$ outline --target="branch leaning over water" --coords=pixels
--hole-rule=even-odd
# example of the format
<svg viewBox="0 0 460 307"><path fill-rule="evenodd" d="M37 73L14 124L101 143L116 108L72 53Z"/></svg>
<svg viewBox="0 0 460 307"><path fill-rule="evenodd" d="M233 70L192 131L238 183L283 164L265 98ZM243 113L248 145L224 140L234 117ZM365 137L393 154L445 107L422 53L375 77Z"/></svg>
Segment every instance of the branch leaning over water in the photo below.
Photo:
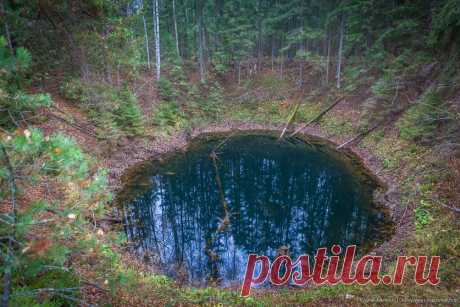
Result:
<svg viewBox="0 0 460 307"><path fill-rule="evenodd" d="M308 122L302 125L292 133L288 136L292 137L299 133L300 131L308 126L313 123L319 120L328 112L338 104L342 101L343 101L345 97L341 97L337 99L336 100L336 101L331 104L331 105L327 107L322 111L315 117Z"/></svg>
<svg viewBox="0 0 460 307"><path fill-rule="evenodd" d="M234 132L231 133L222 141L217 145L213 149L211 153L212 155L213 153L217 155L217 150L221 147L226 144L226 142L236 133Z"/></svg>
<svg viewBox="0 0 460 307"><path fill-rule="evenodd" d="M299 109L300 105L300 99L299 101L295 106L293 111L289 117L286 123L284 128L279 137L278 140L281 140L287 131L287 130L293 121Z"/></svg>

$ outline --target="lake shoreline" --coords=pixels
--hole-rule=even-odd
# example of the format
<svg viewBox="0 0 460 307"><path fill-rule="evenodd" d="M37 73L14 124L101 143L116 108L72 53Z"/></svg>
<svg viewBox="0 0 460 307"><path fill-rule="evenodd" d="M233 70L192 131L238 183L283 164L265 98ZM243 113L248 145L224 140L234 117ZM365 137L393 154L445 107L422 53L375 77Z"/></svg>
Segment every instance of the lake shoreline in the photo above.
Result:
<svg viewBox="0 0 460 307"><path fill-rule="evenodd" d="M119 150L108 159L105 166L109 171L109 182L116 199L123 186L123 181L129 174L131 169L135 169L144 162L151 160L159 159L163 156L178 151L185 151L190 141L195 138L204 137L208 134L226 134L234 132L239 133L255 133L259 132L282 133L283 125L275 125L230 122L223 124L210 125L194 129L190 132L179 131L166 138L159 138L151 140L131 140L121 145ZM370 176L382 187L374 195L374 203L388 210L389 215L394 223L394 233L389 239L371 249L369 254L383 256L384 262L384 267L398 256L397 252L402 250L404 242L407 237L414 228L413 217L413 211L410 207L402 208L400 203L401 197L398 187L398 178L381 174L381 164L377 157L370 150L353 145L336 151L338 151L350 157ZM342 144L345 140L335 137L328 137L319 126L311 126L303 129L295 136L303 140L318 142L336 147Z"/></svg>

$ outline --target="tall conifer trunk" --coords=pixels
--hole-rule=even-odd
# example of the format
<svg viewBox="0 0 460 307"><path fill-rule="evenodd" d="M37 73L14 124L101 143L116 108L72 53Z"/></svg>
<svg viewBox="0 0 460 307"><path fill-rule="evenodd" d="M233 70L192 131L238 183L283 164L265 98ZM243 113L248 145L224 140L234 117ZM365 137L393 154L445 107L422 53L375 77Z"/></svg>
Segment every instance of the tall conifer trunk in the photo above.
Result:
<svg viewBox="0 0 460 307"><path fill-rule="evenodd" d="M153 0L153 21L154 27L155 43L156 65L156 80L159 80L161 75L161 61L160 44L160 40L159 19L159 5L158 0Z"/></svg>
<svg viewBox="0 0 460 307"><path fill-rule="evenodd" d="M175 36L176 50L178 56L180 57L179 40L178 33L178 29L176 11L176 1L174 0L172 0L173 14L173 19Z"/></svg>
<svg viewBox="0 0 460 307"><path fill-rule="evenodd" d="M345 18L342 14L341 18L340 29L339 39L338 58L337 66L336 81L337 81L336 86L339 90L341 87L341 76L342 64L343 48L344 32L345 22Z"/></svg>

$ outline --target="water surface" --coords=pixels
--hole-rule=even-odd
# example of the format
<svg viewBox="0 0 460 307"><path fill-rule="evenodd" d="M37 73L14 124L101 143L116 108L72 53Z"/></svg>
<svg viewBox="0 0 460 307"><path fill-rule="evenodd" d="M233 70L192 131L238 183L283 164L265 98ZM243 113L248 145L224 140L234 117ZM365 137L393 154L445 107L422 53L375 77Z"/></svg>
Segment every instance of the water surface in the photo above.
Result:
<svg viewBox="0 0 460 307"><path fill-rule="evenodd" d="M337 152L327 145L307 142L297 139L278 141L276 136L268 134L245 134L212 136L193 140L186 152L172 154L161 159L142 164L130 172L124 191L121 193L128 237L134 244L136 253L145 261L161 269L163 273L180 281L196 285L216 284L225 285L241 282L249 252L275 257L281 248L288 248L292 258L302 254L313 254L317 248L341 245L356 244L364 251L384 241L391 229L388 217L372 204L372 194L377 185L351 158Z"/></svg>

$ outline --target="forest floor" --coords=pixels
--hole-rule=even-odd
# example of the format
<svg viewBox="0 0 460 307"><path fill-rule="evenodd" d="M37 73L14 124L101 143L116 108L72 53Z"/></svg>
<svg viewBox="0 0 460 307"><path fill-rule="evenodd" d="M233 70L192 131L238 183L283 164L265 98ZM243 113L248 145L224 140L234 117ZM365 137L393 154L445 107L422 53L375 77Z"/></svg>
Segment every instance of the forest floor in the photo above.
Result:
<svg viewBox="0 0 460 307"><path fill-rule="evenodd" d="M366 305L379 302L382 297L388 300L385 305L398 305L398 300L419 299L437 299L458 298L459 289L448 285L417 287L412 281L403 287L389 286L327 286L301 290L286 289L255 291L252 297L246 299L240 298L236 292L216 288L197 289L189 288L155 275L151 268L144 265L131 255L127 246L111 244L107 239L112 234L122 231L117 216L111 215L104 220L96 221L93 231L102 230L101 240L120 256L121 269L132 274L132 287L118 287L115 292L107 287L107 281L99 267L107 265L108 260L94 251L75 256L72 264L83 279L82 297L87 303L110 304L117 306L188 305L244 304L253 305L302 305L309 304L317 306L343 305L347 306ZM424 235L419 231L416 220L416 203L421 199L413 192L425 185L422 175L428 172L438 172L437 159L429 148L417 147L400 139L396 127L388 125L365 137L362 141L350 145L344 150L358 156L363 164L388 187L386 199L397 225L396 235L376 250L377 254L388 255L388 261L394 260L397 255L417 254L430 254L434 248L431 241L438 240L441 250L449 250L444 271L450 276L457 273L455 243L444 243L446 232L454 237L459 232L458 217L451 210L438 206L439 219L424 226ZM191 131L176 131L170 134L146 138L126 139L111 143L98 139L93 133L96 129L80 109L70 102L62 98L56 88L51 87L46 89L53 97L55 108L46 111L41 115L49 119L39 125L46 135L56 132L62 132L73 137L82 148L97 161L97 167L108 169L110 190L115 193L120 188L122 175L133 165L172 150L179 150L185 147L189 139L203 133L239 130L282 130L286 116L274 120L270 115L272 104L260 105L253 111L243 114L230 110L225 112L225 120L195 128ZM341 103L318 122L302 129L301 134L320 137L338 146L356 136L355 124L360 119L360 112L353 102L354 98ZM454 204L460 204L460 193L455 193L455 185L460 186L460 160L452 159L446 162L456 176L436 180L429 188L429 195L434 201L445 196ZM58 201L69 191L62 187L41 183L25 193L27 197L21 202L25 205L35 199L51 199ZM154 89L143 92L142 88L147 86L147 82L136 90L140 93L140 102L145 114L152 112L150 101L156 100L157 95ZM304 114L315 115L320 111L318 104L307 102L302 105ZM35 239L46 236L46 226L43 233L35 234ZM302 122L292 124L291 131L295 130ZM449 280L454 286L458 281L449 276ZM283 113L282 106L274 112ZM421 165L421 156L425 162Z"/></svg>

